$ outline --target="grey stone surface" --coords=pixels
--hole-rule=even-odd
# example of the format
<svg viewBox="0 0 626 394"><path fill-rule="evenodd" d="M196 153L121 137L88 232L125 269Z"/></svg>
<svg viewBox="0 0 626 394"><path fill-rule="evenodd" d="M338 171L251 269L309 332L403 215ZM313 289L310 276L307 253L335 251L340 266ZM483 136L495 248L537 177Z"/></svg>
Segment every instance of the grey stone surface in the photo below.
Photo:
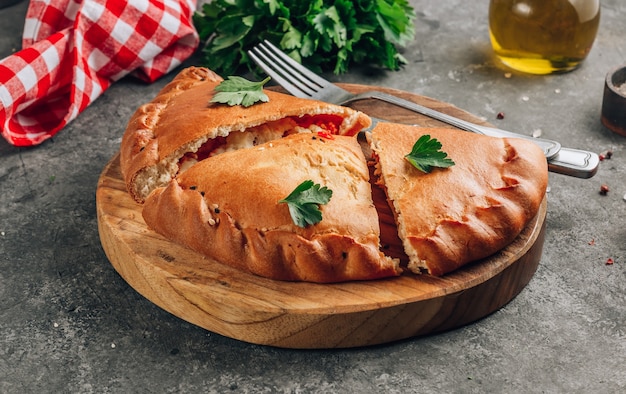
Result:
<svg viewBox="0 0 626 394"><path fill-rule="evenodd" d="M357 70L334 80L400 88L449 102L503 128L529 134L541 128L543 136L560 140L565 145L599 152L613 148L614 157L603 162L596 176L585 181L551 173L546 238L541 265L528 286L510 303L489 317L452 332L375 347L343 350L299 351L252 345L212 333L176 318L141 297L115 272L103 252L98 237L94 191L102 168L117 150L125 124L136 107L154 96L173 74L149 86L128 78L116 83L74 121L51 140L36 148L20 149L0 140L0 393L49 392L135 392L234 392L238 393L309 392L465 393L469 392L546 393L617 393L626 391L626 139L605 129L599 121L605 73L626 61L626 4L621 0L603 0L600 32L589 58L578 71L556 76L530 76L513 73L509 78L491 57L487 26L487 1L413 0L417 13L417 38L404 53L410 64L400 73ZM0 58L18 49L27 1L0 10ZM602 183L611 188L607 196L598 194Z"/></svg>

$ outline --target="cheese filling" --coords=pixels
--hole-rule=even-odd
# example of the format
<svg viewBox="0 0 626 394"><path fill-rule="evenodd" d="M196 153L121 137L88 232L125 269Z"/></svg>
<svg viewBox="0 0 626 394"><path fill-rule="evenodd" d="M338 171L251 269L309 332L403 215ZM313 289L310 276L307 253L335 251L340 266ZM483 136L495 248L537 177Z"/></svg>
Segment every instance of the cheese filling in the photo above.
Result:
<svg viewBox="0 0 626 394"><path fill-rule="evenodd" d="M322 132L336 135L344 118L336 115L306 115L301 117L289 117L248 128L242 131L233 131L225 137L220 136L208 140L202 144L194 151L187 152L179 159L177 175L182 173L201 160L226 152L249 148L293 134L302 133L313 133Z"/></svg>

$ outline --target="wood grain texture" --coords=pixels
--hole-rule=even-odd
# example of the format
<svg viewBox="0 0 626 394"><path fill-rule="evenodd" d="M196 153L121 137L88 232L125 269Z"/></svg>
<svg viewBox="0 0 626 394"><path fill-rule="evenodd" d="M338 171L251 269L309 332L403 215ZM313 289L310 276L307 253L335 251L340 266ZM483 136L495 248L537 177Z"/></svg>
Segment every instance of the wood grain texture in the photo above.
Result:
<svg viewBox="0 0 626 394"><path fill-rule="evenodd" d="M247 274L221 264L168 240L148 229L141 216L141 207L127 193L119 168L119 155L115 155L103 170L97 186L96 199L99 231L103 248L112 265L128 284L153 303L182 319L216 333L247 342L289 348L340 348L375 345L445 331L465 325L484 317L497 310L514 298L530 281L539 263L543 245L547 204L545 198L537 215L512 244L494 255L440 278L423 275L409 275L381 280L332 284L299 283L276 281ZM356 103L353 107L379 118L423 126L442 126L440 122L379 102L367 100ZM435 109L478 123L486 123L451 105L417 95L390 89L377 88ZM361 85L343 85L356 93L369 89Z"/></svg>

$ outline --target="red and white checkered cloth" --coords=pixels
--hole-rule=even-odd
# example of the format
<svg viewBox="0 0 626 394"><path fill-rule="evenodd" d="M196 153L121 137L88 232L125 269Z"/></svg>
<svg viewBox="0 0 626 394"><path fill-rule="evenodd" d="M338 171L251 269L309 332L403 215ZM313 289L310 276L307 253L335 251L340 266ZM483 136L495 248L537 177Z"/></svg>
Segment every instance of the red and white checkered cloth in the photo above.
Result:
<svg viewBox="0 0 626 394"><path fill-rule="evenodd" d="M18 146L30 146L39 144L54 135L104 92L112 83L130 73L148 82L152 82L172 70L193 53L200 40L193 26L192 17L197 0L132 0L128 1L84 0L31 0L24 25L23 49L0 61L0 120L3 136L12 144Z"/></svg>

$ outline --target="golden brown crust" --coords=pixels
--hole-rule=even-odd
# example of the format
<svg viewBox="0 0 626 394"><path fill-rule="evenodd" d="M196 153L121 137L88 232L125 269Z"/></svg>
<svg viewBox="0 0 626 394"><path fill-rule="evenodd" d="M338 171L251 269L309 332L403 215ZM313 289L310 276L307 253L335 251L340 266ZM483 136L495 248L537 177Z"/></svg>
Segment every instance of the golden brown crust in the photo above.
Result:
<svg viewBox="0 0 626 394"><path fill-rule="evenodd" d="M333 114L344 119L338 134L354 135L364 127L368 127L371 121L366 115L348 108L311 100L301 99L271 91L266 91L270 102L256 104L250 107L230 106L222 104L210 103L215 87L223 79L210 70L199 67L192 67L184 70L156 96L153 101L140 107L132 117L122 139L121 150L121 169L130 194L141 203L154 187L165 184L172 178L176 176L178 161L187 151L197 150L204 141L220 136L225 137L233 131L243 131L248 128L286 117L300 117L306 115Z"/></svg>
<svg viewBox="0 0 626 394"><path fill-rule="evenodd" d="M121 170L130 193L135 199L141 202L144 199L139 197L140 193L135 186L136 179L139 172L147 168L156 166L163 158L163 147L159 146L158 131L162 127L158 126L167 109L176 98L193 87L200 84L218 84L223 78L205 68L191 67L183 70L168 84L162 89L152 101L139 107L131 118L122 139L120 150L120 160ZM155 169L155 176L159 169Z"/></svg>
<svg viewBox="0 0 626 394"><path fill-rule="evenodd" d="M380 234L376 212L372 202L367 165L359 144L355 138L338 136L331 140L310 134L297 134L252 148L224 153L204 160L177 177L166 187L156 189L144 203L143 215L148 226L163 235L223 263L272 279L319 282L334 282L370 279L399 275L397 262L384 256L379 249ZM302 228L293 223L287 205L277 202L289 194L307 178L334 191L330 202L320 207L324 218L320 223Z"/></svg>
<svg viewBox="0 0 626 394"><path fill-rule="evenodd" d="M547 184L547 165L542 150L531 142L518 139L498 139L451 129L423 128L387 123L379 123L372 133L372 148L378 157L379 170L390 201L395 211L401 237L412 266L423 268L433 275L441 275L452 271L469 262L489 256L509 244L536 214L545 195ZM425 133L442 142L442 148L456 164L448 169L435 169L429 174L422 173L403 158L410 152L415 141Z"/></svg>

